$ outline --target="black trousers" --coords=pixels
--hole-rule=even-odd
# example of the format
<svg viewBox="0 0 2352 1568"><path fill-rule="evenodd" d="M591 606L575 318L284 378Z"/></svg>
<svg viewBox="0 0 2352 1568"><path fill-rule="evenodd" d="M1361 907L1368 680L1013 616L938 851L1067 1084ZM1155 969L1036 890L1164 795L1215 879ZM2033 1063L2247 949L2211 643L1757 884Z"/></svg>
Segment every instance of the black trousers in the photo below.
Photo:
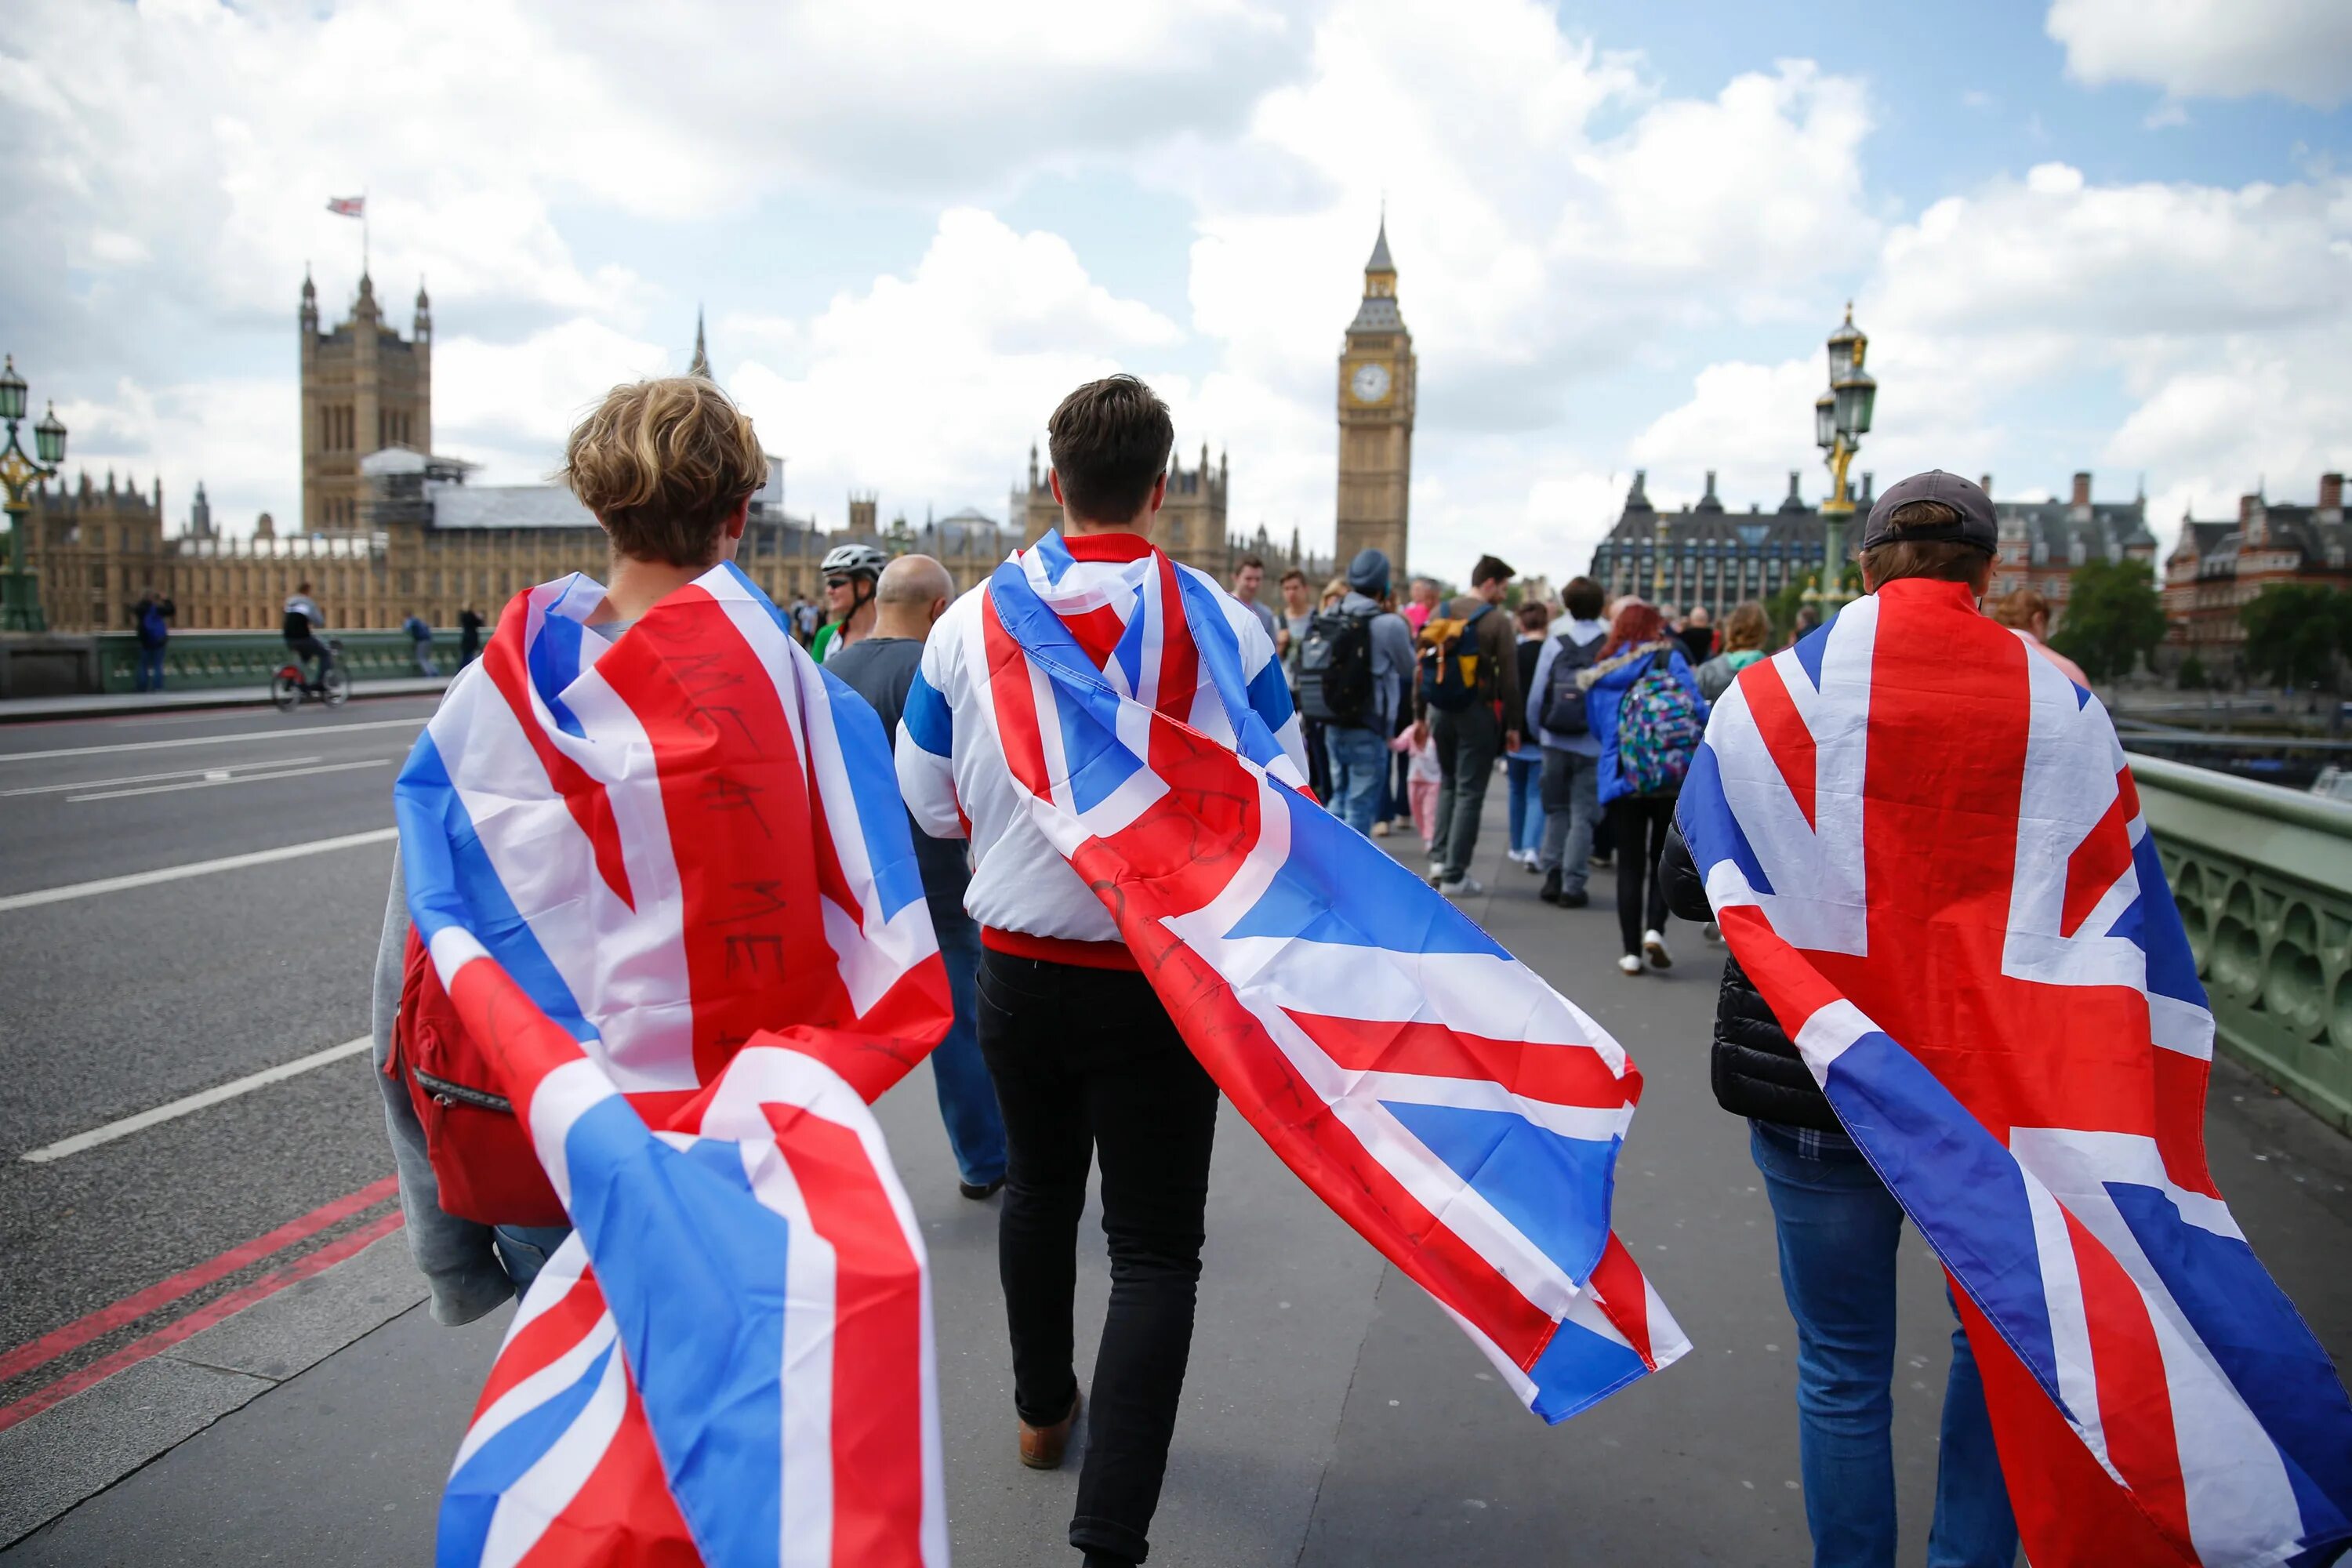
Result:
<svg viewBox="0 0 2352 1568"><path fill-rule="evenodd" d="M1088 1436L1069 1538L1072 1546L1139 1563L1145 1556L1190 1352L1218 1094L1142 975L1010 956L984 952L978 980L978 1037L1003 1112L1010 1155L1000 1226L1000 1265L1013 1354L1016 1411L1030 1425L1047 1426L1066 1415L1077 1390L1072 1352L1076 1235L1093 1156L1100 1155L1103 1221L1113 1283L1088 1405Z"/></svg>
<svg viewBox="0 0 2352 1568"><path fill-rule="evenodd" d="M1658 873L1658 862L1673 821L1677 795L1623 795L1607 805L1606 816L1614 831L1617 873L1617 911L1624 953L1640 955L1644 929L1663 930L1668 918L1664 884Z"/></svg>

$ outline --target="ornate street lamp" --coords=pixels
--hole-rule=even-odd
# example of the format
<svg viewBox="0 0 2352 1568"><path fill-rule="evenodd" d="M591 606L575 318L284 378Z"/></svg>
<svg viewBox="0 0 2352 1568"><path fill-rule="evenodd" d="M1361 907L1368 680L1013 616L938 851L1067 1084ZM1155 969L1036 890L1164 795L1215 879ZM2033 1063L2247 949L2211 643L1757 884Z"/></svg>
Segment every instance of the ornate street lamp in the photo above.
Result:
<svg viewBox="0 0 2352 1568"><path fill-rule="evenodd" d="M1875 381L1864 368L1868 344L1866 335L1853 324L1850 301L1843 323L1827 340L1830 389L1815 401L1815 436L1833 479L1832 492L1821 507L1825 533L1822 577L1818 595L1825 618L1846 600L1843 581L1845 563L1845 531L1855 508L1847 487L1848 468L1858 451L1860 437L1870 430L1874 408Z"/></svg>
<svg viewBox="0 0 2352 1568"><path fill-rule="evenodd" d="M25 519L30 509L27 495L35 481L55 478L65 455L67 429L56 416L53 403L35 429L37 461L25 454L17 430L27 405L27 384L14 369L12 354L0 361L0 418L6 426L7 442L0 453L0 487L5 487L9 524L5 572L0 572L0 631L46 631L46 620L39 600L37 581L25 567L27 552Z"/></svg>

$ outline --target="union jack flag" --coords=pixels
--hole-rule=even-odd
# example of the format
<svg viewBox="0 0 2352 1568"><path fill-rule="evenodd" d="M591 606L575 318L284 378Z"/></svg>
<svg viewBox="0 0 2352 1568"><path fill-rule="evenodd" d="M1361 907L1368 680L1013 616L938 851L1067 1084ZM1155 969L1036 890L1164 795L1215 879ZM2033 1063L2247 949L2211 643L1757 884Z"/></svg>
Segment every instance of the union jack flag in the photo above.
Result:
<svg viewBox="0 0 2352 1568"><path fill-rule="evenodd" d="M1748 668L1717 708L1680 800L1678 818L1731 950L1768 1000L1850 1132L1946 1266L1979 1363L2023 1543L2037 1568L2080 1564L2328 1563L2352 1537L2352 1411L2330 1360L2250 1249L2207 1171L2202 1130L2214 1025L2116 733L2098 700L1975 609L1963 585L1903 579L1854 604L1791 648Z"/></svg>
<svg viewBox="0 0 2352 1568"><path fill-rule="evenodd" d="M1556 1422L1680 1356L1689 1346L1609 1224L1615 1161L1640 1091L1640 1075L1613 1038L1412 874L1314 803L1295 756L1297 725L1269 647L1249 670L1238 626L1212 580L1150 550L1126 559L1078 558L1051 533L942 617L909 699L898 754L909 801L937 796L971 747L1002 751L980 773L1012 778L1028 818L1100 900L1191 1048L1234 1106L1313 1191L1453 1314L1524 1403ZM969 716L982 735L948 732Z"/></svg>
<svg viewBox="0 0 2352 1568"><path fill-rule="evenodd" d="M867 1105L926 1055L950 1022L948 993L883 735L871 710L791 641L773 605L730 564L666 598L614 642L586 626L604 590L578 575L518 595L480 661L459 675L404 768L395 794L411 916L470 1036L491 1058L576 1229L528 1294L496 1364L443 1500L442 1564L541 1562L941 1564L946 1553L925 1252Z"/></svg>
<svg viewBox="0 0 2352 1568"><path fill-rule="evenodd" d="M335 215L364 218L365 215L365 196L354 197L330 197L327 204L327 210Z"/></svg>

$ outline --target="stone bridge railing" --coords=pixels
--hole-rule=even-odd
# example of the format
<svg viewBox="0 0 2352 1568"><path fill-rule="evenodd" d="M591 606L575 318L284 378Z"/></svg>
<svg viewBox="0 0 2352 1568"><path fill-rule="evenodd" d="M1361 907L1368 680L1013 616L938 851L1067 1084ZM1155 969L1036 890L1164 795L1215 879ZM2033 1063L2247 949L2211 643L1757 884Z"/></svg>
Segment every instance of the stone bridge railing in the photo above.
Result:
<svg viewBox="0 0 2352 1568"><path fill-rule="evenodd" d="M2134 754L2131 769L2210 1000L2221 1047L2343 1131L2352 1132L2352 805L2156 757Z"/></svg>

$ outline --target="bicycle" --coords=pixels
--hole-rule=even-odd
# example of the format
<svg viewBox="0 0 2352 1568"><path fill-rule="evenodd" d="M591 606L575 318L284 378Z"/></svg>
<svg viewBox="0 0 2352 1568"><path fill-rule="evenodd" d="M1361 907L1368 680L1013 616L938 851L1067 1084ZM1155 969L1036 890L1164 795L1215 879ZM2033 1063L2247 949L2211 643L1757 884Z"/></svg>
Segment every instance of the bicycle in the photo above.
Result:
<svg viewBox="0 0 2352 1568"><path fill-rule="evenodd" d="M300 657L292 653L271 678L270 699L281 712L292 712L304 701L319 700L331 709L341 707L349 697L349 680L339 657L344 647L340 639L329 638L324 643L331 656L319 683L306 681Z"/></svg>

